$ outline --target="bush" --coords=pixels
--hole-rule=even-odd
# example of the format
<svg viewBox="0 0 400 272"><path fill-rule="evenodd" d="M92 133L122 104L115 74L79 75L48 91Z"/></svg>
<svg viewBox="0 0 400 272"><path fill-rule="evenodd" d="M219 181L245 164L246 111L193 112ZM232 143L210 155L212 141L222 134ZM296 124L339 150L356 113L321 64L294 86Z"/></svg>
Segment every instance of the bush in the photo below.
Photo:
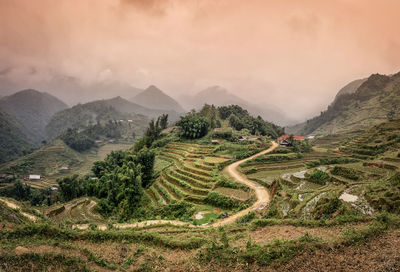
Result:
<svg viewBox="0 0 400 272"><path fill-rule="evenodd" d="M213 206L219 207L225 209L233 209L239 207L239 203L240 204L238 200L225 196L219 194L215 192L209 192L207 196L204 200L204 202Z"/></svg>
<svg viewBox="0 0 400 272"><path fill-rule="evenodd" d="M175 219L180 219L187 220L193 215L195 210L193 205L185 201L178 201L180 202L176 202L170 203L162 208L160 212L160 213L164 218Z"/></svg>
<svg viewBox="0 0 400 272"><path fill-rule="evenodd" d="M341 164L346 164L355 162L359 162L358 161L357 159L349 158L323 158L318 161L314 161L307 163L307 168L313 168L322 165Z"/></svg>
<svg viewBox="0 0 400 272"><path fill-rule="evenodd" d="M208 121L205 117L198 116L197 114L189 114L185 116L181 118L182 119L175 124L180 127L181 131L181 137L187 138L190 139L195 139L200 138L206 135L208 132L210 125Z"/></svg>
<svg viewBox="0 0 400 272"><path fill-rule="evenodd" d="M248 223L255 219L256 217L256 215L254 211L252 211L247 214L237 219L236 222L237 223L243 224L244 223Z"/></svg>
<svg viewBox="0 0 400 272"><path fill-rule="evenodd" d="M359 178L357 175L356 171L352 169L336 166L331 170L331 174L337 175L346 178L353 180L358 180Z"/></svg>
<svg viewBox="0 0 400 272"><path fill-rule="evenodd" d="M231 140L233 137L233 133L232 129L228 129L226 130L217 130L213 131L212 135L210 136L213 138L220 139Z"/></svg>
<svg viewBox="0 0 400 272"><path fill-rule="evenodd" d="M310 181L314 183L321 184L321 185L325 185L327 180L329 179L329 175L325 172L320 170L318 170L316 171L310 175L309 180Z"/></svg>

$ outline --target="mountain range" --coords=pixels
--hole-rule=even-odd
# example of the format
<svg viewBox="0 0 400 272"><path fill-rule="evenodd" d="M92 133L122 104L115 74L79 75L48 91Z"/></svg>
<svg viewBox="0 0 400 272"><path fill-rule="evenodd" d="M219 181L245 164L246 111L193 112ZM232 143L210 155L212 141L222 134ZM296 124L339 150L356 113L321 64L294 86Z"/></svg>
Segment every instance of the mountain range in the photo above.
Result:
<svg viewBox="0 0 400 272"><path fill-rule="evenodd" d="M374 74L367 78L354 81L347 85L339 91L335 99L328 107L326 111L322 111L320 115L294 126L290 126L285 129L287 133L302 135L325 135L345 132L357 130L364 130L372 126L385 121L389 118L388 115L392 110L394 115L398 114L398 105L400 105L400 73L388 76L386 75Z"/></svg>
<svg viewBox="0 0 400 272"><path fill-rule="evenodd" d="M111 99L95 101L83 104L79 104L70 108L66 109L55 114L46 127L46 133L49 139L53 139L61 134L69 128L74 128L81 129L91 124L99 122L106 122L110 120L131 120L133 124L138 125L136 135L142 135L150 119L154 119L163 114L168 114L170 123L178 120L179 115L176 111L160 110L153 110L131 102L120 97L116 97Z"/></svg>

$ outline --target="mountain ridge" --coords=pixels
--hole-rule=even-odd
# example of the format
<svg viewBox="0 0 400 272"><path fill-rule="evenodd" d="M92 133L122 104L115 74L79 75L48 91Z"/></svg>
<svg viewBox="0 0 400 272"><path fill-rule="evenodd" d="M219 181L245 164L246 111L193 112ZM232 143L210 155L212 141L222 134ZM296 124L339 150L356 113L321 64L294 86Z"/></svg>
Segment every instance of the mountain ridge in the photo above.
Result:
<svg viewBox="0 0 400 272"><path fill-rule="evenodd" d="M30 141L36 145L40 145L42 140L46 139L45 130L46 126L54 114L59 111L69 107L62 101L56 97L46 92L42 92L32 89L26 89L0 99L0 106L5 112L11 116L21 125L23 133Z"/></svg>
<svg viewBox="0 0 400 272"><path fill-rule="evenodd" d="M175 111L179 113L184 113L185 111L181 105L174 99L170 96L166 94L161 90L154 85L151 85L143 91L138 94L129 100L132 102L148 108L159 110L164 110Z"/></svg>
<svg viewBox="0 0 400 272"><path fill-rule="evenodd" d="M395 114L398 114L397 105L400 105L400 73L388 76L377 74L373 74L365 80L363 79L361 83L357 89L347 92L338 93L332 103L328 106L327 110L323 111L320 115L299 124L292 126L286 127L286 131L291 134L308 135L325 135L351 131L352 130L363 130L375 125L383 122L388 119L389 112L393 109Z"/></svg>

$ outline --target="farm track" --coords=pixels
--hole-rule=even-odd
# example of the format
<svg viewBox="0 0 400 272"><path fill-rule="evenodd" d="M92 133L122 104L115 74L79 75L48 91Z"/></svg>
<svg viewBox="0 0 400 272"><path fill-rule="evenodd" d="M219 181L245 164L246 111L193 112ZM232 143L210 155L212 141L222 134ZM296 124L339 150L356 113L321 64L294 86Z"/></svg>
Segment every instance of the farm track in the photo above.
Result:
<svg viewBox="0 0 400 272"><path fill-rule="evenodd" d="M175 220L150 220L137 223L127 224L129 223L117 223L113 226L118 229L124 229L129 228L142 227L151 225L164 224L169 224L177 226L204 227L216 227L230 224L235 222L239 218L243 216L252 211L265 209L269 205L270 199L270 195L267 189L252 181L243 175L239 173L237 169L239 165L247 161L270 152L274 150L279 145L275 142L272 142L272 146L269 148L256 154L242 160L233 163L229 165L223 170L227 173L238 182L243 184L249 187L254 190L256 194L257 200L252 206L233 215L229 217L209 225L196 226L189 223L184 222ZM87 229L89 226L89 224L77 224L72 227L79 229ZM106 225L102 224L97 227L102 230L107 229Z"/></svg>
<svg viewBox="0 0 400 272"><path fill-rule="evenodd" d="M21 211L21 207L19 205L4 198L0 198L0 201L4 202L8 207L12 209L19 210L20 214L32 221L35 222L36 222L38 218L35 216L31 214Z"/></svg>

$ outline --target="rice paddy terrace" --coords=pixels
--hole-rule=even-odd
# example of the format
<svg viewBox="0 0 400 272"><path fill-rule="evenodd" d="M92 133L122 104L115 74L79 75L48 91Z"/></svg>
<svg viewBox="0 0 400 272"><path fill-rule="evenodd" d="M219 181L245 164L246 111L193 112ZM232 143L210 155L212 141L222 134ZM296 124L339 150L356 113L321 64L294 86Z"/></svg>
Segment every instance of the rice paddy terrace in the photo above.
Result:
<svg viewBox="0 0 400 272"><path fill-rule="evenodd" d="M58 223L62 223L68 221L72 223L95 223L106 222L98 213L93 210L94 206L97 204L95 201L88 198L80 198L74 200L67 203L62 204L54 205L48 208L43 211L44 215L48 218L53 222Z"/></svg>
<svg viewBox="0 0 400 272"><path fill-rule="evenodd" d="M396 174L400 166L400 157L398 149L400 145L400 121L393 121L375 127L365 132L354 133L350 135L328 136L314 141L313 151L309 153L296 154L289 148L281 147L274 152L247 162L241 165L241 171L246 174L253 180L270 188L274 195L267 217L276 218L293 218L314 219L329 218L345 214L350 214L356 216L370 216L382 210L393 212L399 212L400 197L399 188L394 184L398 178Z"/></svg>
<svg viewBox="0 0 400 272"><path fill-rule="evenodd" d="M250 195L247 190L243 189L224 188L217 184L217 177L220 175L217 169L220 164L228 161L230 159L217 156L213 153L215 146L173 142L163 148L157 158L156 164L166 166L160 173L159 178L154 182L152 186L145 191L145 197L149 199L154 207L158 207L166 205L176 201L184 201L193 204L199 212L200 210L222 211L217 207L213 207L207 204L206 199L210 192L234 199L234 201L242 202L248 200Z"/></svg>

